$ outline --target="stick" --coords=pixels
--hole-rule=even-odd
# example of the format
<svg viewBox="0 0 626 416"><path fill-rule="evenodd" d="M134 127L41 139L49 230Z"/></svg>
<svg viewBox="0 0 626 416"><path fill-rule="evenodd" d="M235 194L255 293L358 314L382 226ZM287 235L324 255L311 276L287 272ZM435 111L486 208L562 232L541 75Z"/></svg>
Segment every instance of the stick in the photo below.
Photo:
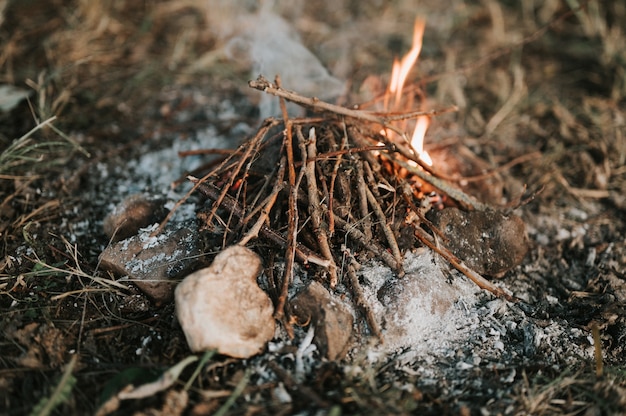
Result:
<svg viewBox="0 0 626 416"><path fill-rule="evenodd" d="M468 267L462 261L446 248L438 246L430 240L430 236L422 229L419 227L415 227L415 236L424 244L447 260L451 265L471 280L482 289L487 290L499 297L503 297L507 300L513 302L517 301L517 299L507 293L502 289L494 285L479 274Z"/></svg>
<svg viewBox="0 0 626 416"><path fill-rule="evenodd" d="M354 110L324 102L315 97L311 98L302 96L292 91L286 90L277 85L272 84L261 75L257 79L249 81L250 87L278 97L298 104L304 106L319 110L325 111L339 115L371 122L381 125L395 132L399 135L405 137L405 133L394 126L388 125L388 121L384 118L368 112L360 110ZM430 115L430 112L426 112L420 115Z"/></svg>
<svg viewBox="0 0 626 416"><path fill-rule="evenodd" d="M267 119L252 140L247 143L246 149L239 161L231 172L227 184L224 185L217 200L215 200L212 208L207 218L207 223L210 223L218 208L221 204L227 193L233 184L239 172L254 149L258 146L269 130L272 127L278 124L278 121L271 119Z"/></svg>
<svg viewBox="0 0 626 416"><path fill-rule="evenodd" d="M382 260L385 263L395 272L400 276L404 275L401 263L399 264L394 256L392 255L384 248L371 239L367 239L365 235L352 224L349 223L335 213L336 224L349 236L362 247L366 249Z"/></svg>
<svg viewBox="0 0 626 416"><path fill-rule="evenodd" d="M477 210L485 210L489 209L489 206L478 201L474 198L459 189L440 179L428 174L416 166L413 166L399 159L394 158L387 154L381 152L381 156L404 168L412 174L417 176L424 181L428 183L453 199L465 206Z"/></svg>
<svg viewBox="0 0 626 416"><path fill-rule="evenodd" d="M372 192L369 187L365 186L366 195L367 199L370 205L373 209L381 224L382 229L390 248L398 266L396 267L401 268L402 261L402 257L393 232L389 226L386 216L380 205Z"/></svg>
<svg viewBox="0 0 626 416"><path fill-rule="evenodd" d="M267 221L269 217L269 214L276 201L278 194L283 188L283 181L285 169L285 158L284 155L281 159L279 168L272 192L267 199L267 202L264 202L261 214L255 223L237 245L245 246L252 238L257 238L262 227ZM242 220L242 224L245 224L253 213L251 213Z"/></svg>
<svg viewBox="0 0 626 416"><path fill-rule="evenodd" d="M320 202L315 171L315 158L317 153L316 146L316 137L314 127L309 130L308 145L299 126L296 131L300 143L302 154L302 160L308 160L305 168L305 172L308 188L309 212L313 226L313 230L316 235L322 255L330 262L329 272L330 276L330 287L335 288L338 282L337 269L330 247L328 240L328 235L322 225L322 210Z"/></svg>
<svg viewBox="0 0 626 416"><path fill-rule="evenodd" d="M326 268L330 265L328 260L322 258L301 244L296 244L296 255L304 264L311 263ZM214 184L203 183L197 178L189 176L188 179L196 185L195 188L207 197L214 201L220 196L220 190ZM283 236L263 224L258 234L283 248L287 247L287 241ZM233 197L227 194L223 200L222 204L226 209L234 214L238 218L244 218L244 211Z"/></svg>
<svg viewBox="0 0 626 416"><path fill-rule="evenodd" d="M372 310L366 300L356 272L356 261L352 258L348 268L348 275L355 299L355 303L362 309L368 324L372 332L378 339L381 344L384 343L384 338L377 320Z"/></svg>
<svg viewBox="0 0 626 416"><path fill-rule="evenodd" d="M363 169L363 162L360 160L357 164L357 187L359 195L359 209L360 207L361 220L363 224L363 232L365 237L368 241L372 239L372 235L370 214L368 209L366 187Z"/></svg>
<svg viewBox="0 0 626 416"><path fill-rule="evenodd" d="M288 211L288 220L287 243L285 257L285 266L281 291L275 311L274 317L278 320L282 320L284 316L289 284L292 280L295 255L297 240L297 227L298 219L297 196L298 189L296 186L296 179L293 150L292 125L289 119L285 101L282 97L279 100L285 126L284 137L284 147L287 157L288 181L289 186ZM290 335L293 331L290 326L286 323L285 328ZM276 79L276 83L280 88L280 79L277 75Z"/></svg>

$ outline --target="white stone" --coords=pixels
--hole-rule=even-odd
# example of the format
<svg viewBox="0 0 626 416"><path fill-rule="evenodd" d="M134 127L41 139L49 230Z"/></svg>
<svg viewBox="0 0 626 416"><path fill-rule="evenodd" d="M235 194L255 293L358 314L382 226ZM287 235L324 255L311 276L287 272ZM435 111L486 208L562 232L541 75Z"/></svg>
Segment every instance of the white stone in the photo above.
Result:
<svg viewBox="0 0 626 416"><path fill-rule="evenodd" d="M261 260L254 252L242 246L232 246L219 253L210 267L195 272L186 277L177 287L175 293L177 317L183 329L191 351L198 352L216 349L219 353L238 358L247 358L261 352L273 337L275 329L275 322L273 316L273 305L267 294L259 288L256 280L261 270Z"/></svg>

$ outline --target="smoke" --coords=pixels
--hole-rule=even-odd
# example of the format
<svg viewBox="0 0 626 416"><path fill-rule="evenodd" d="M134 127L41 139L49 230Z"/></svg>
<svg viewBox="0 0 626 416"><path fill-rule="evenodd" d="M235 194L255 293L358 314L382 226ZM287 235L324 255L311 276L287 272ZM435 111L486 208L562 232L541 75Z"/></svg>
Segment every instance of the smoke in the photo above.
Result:
<svg viewBox="0 0 626 416"><path fill-rule="evenodd" d="M224 51L230 59L248 61L252 69L251 78L255 78L260 74L271 80L279 74L284 88L294 90L306 96L313 96L326 100L338 97L344 90L344 83L331 75L316 56L304 46L298 34L286 20L273 11L273 1L262 2L257 9L244 3L219 0L209 0L212 26L217 35L225 41ZM280 114L278 100L274 97L263 94L259 104L260 116L263 118Z"/></svg>

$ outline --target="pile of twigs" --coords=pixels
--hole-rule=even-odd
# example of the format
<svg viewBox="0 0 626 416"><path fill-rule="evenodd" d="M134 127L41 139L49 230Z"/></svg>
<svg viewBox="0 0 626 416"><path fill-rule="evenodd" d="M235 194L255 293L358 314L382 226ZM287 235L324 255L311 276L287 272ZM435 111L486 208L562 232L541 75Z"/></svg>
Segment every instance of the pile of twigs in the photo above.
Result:
<svg viewBox="0 0 626 416"><path fill-rule="evenodd" d="M394 130L396 136L407 137L392 122L424 115L435 116L437 112L418 112L390 115L340 107L282 89L278 80L274 84L261 77L249 83L251 87L279 97L283 115L282 120L271 118L265 120L256 135L225 157L201 178L188 177L194 184L192 191L198 190L212 202L200 216L206 227L223 229L225 245L236 244L244 245L256 239L284 251L284 274L275 284L277 318L284 317L289 284L292 280L294 261L316 265L333 289L344 277L348 279L358 303L361 296L356 273L360 261L373 257L383 262L398 274L402 276L402 252L421 243L433 249L481 287L499 295L507 296L504 292L467 267L438 241L445 240L424 215L430 207L430 197L433 192L454 204L469 209L487 209L484 205L437 176L433 169L423 163L407 143L392 142L380 129ZM316 118L290 118L287 113L285 99L324 114Z"/></svg>

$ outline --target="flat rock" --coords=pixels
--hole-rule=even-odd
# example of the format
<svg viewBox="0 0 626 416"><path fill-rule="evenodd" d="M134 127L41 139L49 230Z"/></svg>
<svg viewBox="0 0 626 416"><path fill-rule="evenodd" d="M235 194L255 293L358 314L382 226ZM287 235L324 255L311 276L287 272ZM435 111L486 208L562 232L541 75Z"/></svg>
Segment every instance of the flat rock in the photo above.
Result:
<svg viewBox="0 0 626 416"><path fill-rule="evenodd" d="M261 259L252 251L242 246L231 246L217 255L210 267L199 270L187 276L177 287L175 292L177 317L183 329L190 349L195 352L217 349L219 353L238 358L247 358L261 352L274 335L275 323L273 316L274 309L270 298L258 285L256 280L261 271Z"/></svg>
<svg viewBox="0 0 626 416"><path fill-rule="evenodd" d="M291 313L298 318L299 323L311 323L315 329L314 342L319 350L323 354L330 360L335 360L343 358L348 350L352 336L353 315L347 305L331 293L320 283L314 281L290 300Z"/></svg>
<svg viewBox="0 0 626 416"><path fill-rule="evenodd" d="M197 233L195 221L189 221L182 223L172 223L159 235L152 237L151 233L155 230L157 225L143 229L136 235L108 246L100 256L100 264L103 269L112 271L119 275L125 276L156 303L160 304L172 300L176 279L192 268L200 252L199 244L196 238Z"/></svg>
<svg viewBox="0 0 626 416"><path fill-rule="evenodd" d="M512 214L505 214L499 211L463 211L456 208L445 208L435 214L434 222L443 233L448 240L444 245L476 272L487 276L500 277L513 268L520 264L528 251L529 245L525 224L521 218Z"/></svg>
<svg viewBox="0 0 626 416"><path fill-rule="evenodd" d="M167 214L167 210L164 205L165 199L157 199L141 194L134 194L125 199L113 209L113 211L106 216L103 222L103 231L112 242L120 241L137 234L139 230L164 219Z"/></svg>

